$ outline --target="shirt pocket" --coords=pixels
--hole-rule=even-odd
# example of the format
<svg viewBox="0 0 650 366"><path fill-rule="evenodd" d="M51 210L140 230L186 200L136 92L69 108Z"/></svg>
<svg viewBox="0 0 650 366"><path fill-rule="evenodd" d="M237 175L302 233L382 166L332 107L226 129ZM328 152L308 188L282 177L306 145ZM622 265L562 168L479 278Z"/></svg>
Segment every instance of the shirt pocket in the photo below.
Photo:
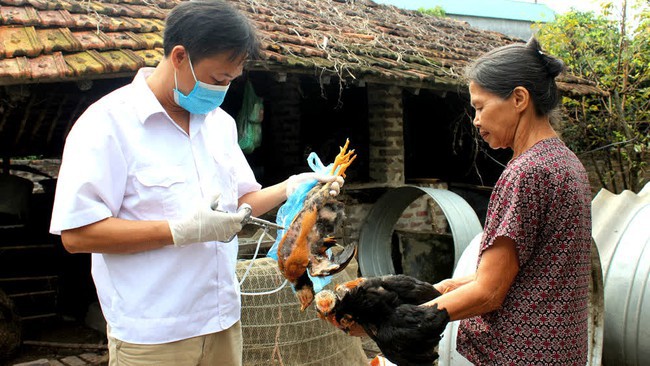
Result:
<svg viewBox="0 0 650 366"><path fill-rule="evenodd" d="M134 173L134 187L139 199L138 204L139 208L146 213L146 216L151 216L165 218L176 218L182 210L182 204L188 200L185 196L188 192L185 173L181 167L162 167L143 168Z"/></svg>
<svg viewBox="0 0 650 366"><path fill-rule="evenodd" d="M215 173L213 177L213 186L218 187L218 190L221 194L220 203L219 205L220 209L232 212L236 212L238 205L238 188L236 176L236 172L233 159L230 154L230 153L224 150L211 152L214 160L215 168Z"/></svg>

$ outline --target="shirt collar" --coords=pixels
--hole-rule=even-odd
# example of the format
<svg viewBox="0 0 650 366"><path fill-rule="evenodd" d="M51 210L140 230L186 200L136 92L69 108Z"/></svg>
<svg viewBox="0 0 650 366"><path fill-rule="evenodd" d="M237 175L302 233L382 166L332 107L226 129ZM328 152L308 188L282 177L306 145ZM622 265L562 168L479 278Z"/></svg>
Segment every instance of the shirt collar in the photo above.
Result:
<svg viewBox="0 0 650 366"><path fill-rule="evenodd" d="M148 119L157 114L162 113L173 123L167 113L162 106L145 80L152 74L155 68L151 67L140 68L131 84L133 88L134 95L133 98L138 101L136 108L136 113L140 122L144 124ZM212 111L207 114L190 114L190 137L192 138L199 132L203 125L207 115L215 112Z"/></svg>
<svg viewBox="0 0 650 366"><path fill-rule="evenodd" d="M146 81L146 78L152 74L155 68L149 67L140 68L131 84L134 94L133 98L138 100L136 108L136 113L140 122L144 124L152 115L160 113L166 113L164 109L153 93Z"/></svg>

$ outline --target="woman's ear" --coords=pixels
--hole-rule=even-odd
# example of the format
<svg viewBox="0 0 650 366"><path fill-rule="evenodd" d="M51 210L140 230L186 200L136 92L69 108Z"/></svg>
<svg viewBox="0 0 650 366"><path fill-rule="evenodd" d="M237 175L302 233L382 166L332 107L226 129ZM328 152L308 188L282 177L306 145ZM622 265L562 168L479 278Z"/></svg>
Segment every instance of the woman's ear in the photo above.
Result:
<svg viewBox="0 0 650 366"><path fill-rule="evenodd" d="M515 109L519 112L521 112L528 108L530 104L530 95L529 91L525 88L521 86L517 86L513 91L511 95L513 99Z"/></svg>

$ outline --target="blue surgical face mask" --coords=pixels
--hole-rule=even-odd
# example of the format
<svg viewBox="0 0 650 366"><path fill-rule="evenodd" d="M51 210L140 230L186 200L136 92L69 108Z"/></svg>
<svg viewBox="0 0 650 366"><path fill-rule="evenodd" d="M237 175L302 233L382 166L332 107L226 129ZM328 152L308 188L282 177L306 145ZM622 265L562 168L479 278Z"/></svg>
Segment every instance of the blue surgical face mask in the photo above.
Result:
<svg viewBox="0 0 650 366"><path fill-rule="evenodd" d="M180 106L191 113L196 114L205 114L218 108L222 103L230 84L224 86L208 84L198 81L193 70L192 63L188 56L188 60L190 64L190 68L196 84L187 96L178 90L177 80L175 71L174 76L175 80L174 97L175 102Z"/></svg>

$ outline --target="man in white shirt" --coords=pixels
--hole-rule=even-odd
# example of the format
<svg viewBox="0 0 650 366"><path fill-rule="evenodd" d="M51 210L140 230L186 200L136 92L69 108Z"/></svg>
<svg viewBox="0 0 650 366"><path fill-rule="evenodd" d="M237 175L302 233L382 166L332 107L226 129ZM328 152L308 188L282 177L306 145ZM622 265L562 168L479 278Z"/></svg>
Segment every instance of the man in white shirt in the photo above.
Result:
<svg viewBox="0 0 650 366"><path fill-rule="evenodd" d="M164 36L164 57L157 67L141 69L131 83L109 94L90 106L75 124L67 138L60 171L50 231L61 236L65 248L72 253L92 253L92 273L108 328L110 365L242 365L242 340L240 323L241 301L235 271L238 241L224 242L240 230L244 214L236 211L242 203L251 204L254 215L260 215L280 204L299 184L311 179L334 181L334 177L304 173L262 190L237 143L237 130L233 118L219 108L231 81L241 74L245 60L258 56L259 44L254 29L243 15L223 1L182 2L168 14ZM337 193L344 181L339 178L332 186ZM210 209L217 202L217 210Z"/></svg>

